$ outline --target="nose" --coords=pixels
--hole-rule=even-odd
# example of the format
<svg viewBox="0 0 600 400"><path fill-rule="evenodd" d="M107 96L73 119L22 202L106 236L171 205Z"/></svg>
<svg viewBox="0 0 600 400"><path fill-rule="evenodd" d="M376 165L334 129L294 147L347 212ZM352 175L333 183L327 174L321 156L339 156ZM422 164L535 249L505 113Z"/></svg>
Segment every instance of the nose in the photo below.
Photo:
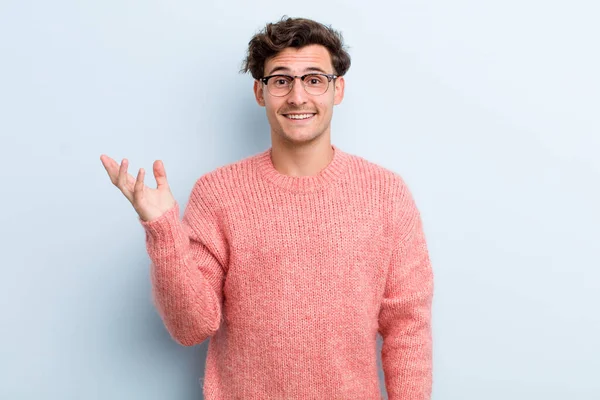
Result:
<svg viewBox="0 0 600 400"><path fill-rule="evenodd" d="M291 91L288 95L287 100L288 103L297 105L307 103L307 94L303 86L303 83L299 77L296 77L294 80Z"/></svg>

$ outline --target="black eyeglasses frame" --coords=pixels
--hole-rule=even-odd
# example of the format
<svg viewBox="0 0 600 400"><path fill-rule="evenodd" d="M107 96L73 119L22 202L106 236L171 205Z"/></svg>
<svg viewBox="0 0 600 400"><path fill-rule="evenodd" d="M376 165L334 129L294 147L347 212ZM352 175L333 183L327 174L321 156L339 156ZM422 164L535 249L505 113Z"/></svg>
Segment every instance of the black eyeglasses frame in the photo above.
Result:
<svg viewBox="0 0 600 400"><path fill-rule="evenodd" d="M301 76L295 76L284 74L275 74L259 78L258 80L262 82L263 84L268 86L268 80L275 77L280 77L293 78L290 85L289 90L285 95L279 95L281 96L274 95L269 91L272 95L277 97L281 97L285 96L290 93L293 87L296 78L300 78L301 81L306 92L306 86L304 85L304 81L307 76L312 76L316 75L325 76L328 81L328 86L326 90L322 94L326 93L329 87L329 83L333 80L339 77L339 75L313 72L314 73L308 73Z"/></svg>

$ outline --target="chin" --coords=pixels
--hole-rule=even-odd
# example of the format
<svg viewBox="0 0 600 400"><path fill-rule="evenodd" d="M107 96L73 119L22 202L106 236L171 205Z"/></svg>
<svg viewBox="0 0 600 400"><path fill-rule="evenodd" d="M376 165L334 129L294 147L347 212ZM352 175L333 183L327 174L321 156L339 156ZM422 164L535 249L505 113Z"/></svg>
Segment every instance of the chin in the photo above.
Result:
<svg viewBox="0 0 600 400"><path fill-rule="evenodd" d="M286 141L296 143L308 143L314 141L319 138L322 134L311 132L294 132L288 133L284 132L281 136Z"/></svg>

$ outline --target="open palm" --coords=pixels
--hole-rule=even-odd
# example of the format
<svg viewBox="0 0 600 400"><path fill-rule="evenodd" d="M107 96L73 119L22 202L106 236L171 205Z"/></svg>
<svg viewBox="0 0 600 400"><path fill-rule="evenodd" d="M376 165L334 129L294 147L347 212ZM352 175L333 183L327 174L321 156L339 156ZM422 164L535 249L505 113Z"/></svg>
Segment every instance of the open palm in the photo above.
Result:
<svg viewBox="0 0 600 400"><path fill-rule="evenodd" d="M142 220L149 221L159 217L175 205L175 201L167 181L166 172L162 161L156 160L153 165L153 171L157 184L156 189L150 188L144 184L144 179L145 173L143 168L140 168L136 179L127 172L128 162L125 158L120 165L114 159L102 154L100 158L112 182L125 196L130 202Z"/></svg>

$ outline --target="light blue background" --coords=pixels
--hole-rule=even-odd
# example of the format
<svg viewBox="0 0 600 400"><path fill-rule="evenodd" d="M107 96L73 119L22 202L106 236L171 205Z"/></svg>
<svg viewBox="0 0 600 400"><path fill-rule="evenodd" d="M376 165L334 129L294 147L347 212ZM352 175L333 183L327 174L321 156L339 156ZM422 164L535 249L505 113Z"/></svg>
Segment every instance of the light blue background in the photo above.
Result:
<svg viewBox="0 0 600 400"><path fill-rule="evenodd" d="M185 205L194 181L206 171L266 149L271 144L264 110L254 103L251 76L238 73L250 37L267 22L285 15L311 17L343 31L352 57L344 103L335 108L332 141L341 148L399 172L408 182L422 212L436 276L434 311L434 400L600 400L600 196L599 51L598 2L588 1L353 1L253 2L4 0L0 2L0 178L2 183L1 244L2 253L0 360L0 399L202 399L200 384L208 342L190 349L172 342L151 303L147 258L143 233L132 207L110 182L100 162L100 154L129 159L134 173L142 166L148 171L146 184L155 184L150 170L154 159L163 159L176 200Z"/></svg>

